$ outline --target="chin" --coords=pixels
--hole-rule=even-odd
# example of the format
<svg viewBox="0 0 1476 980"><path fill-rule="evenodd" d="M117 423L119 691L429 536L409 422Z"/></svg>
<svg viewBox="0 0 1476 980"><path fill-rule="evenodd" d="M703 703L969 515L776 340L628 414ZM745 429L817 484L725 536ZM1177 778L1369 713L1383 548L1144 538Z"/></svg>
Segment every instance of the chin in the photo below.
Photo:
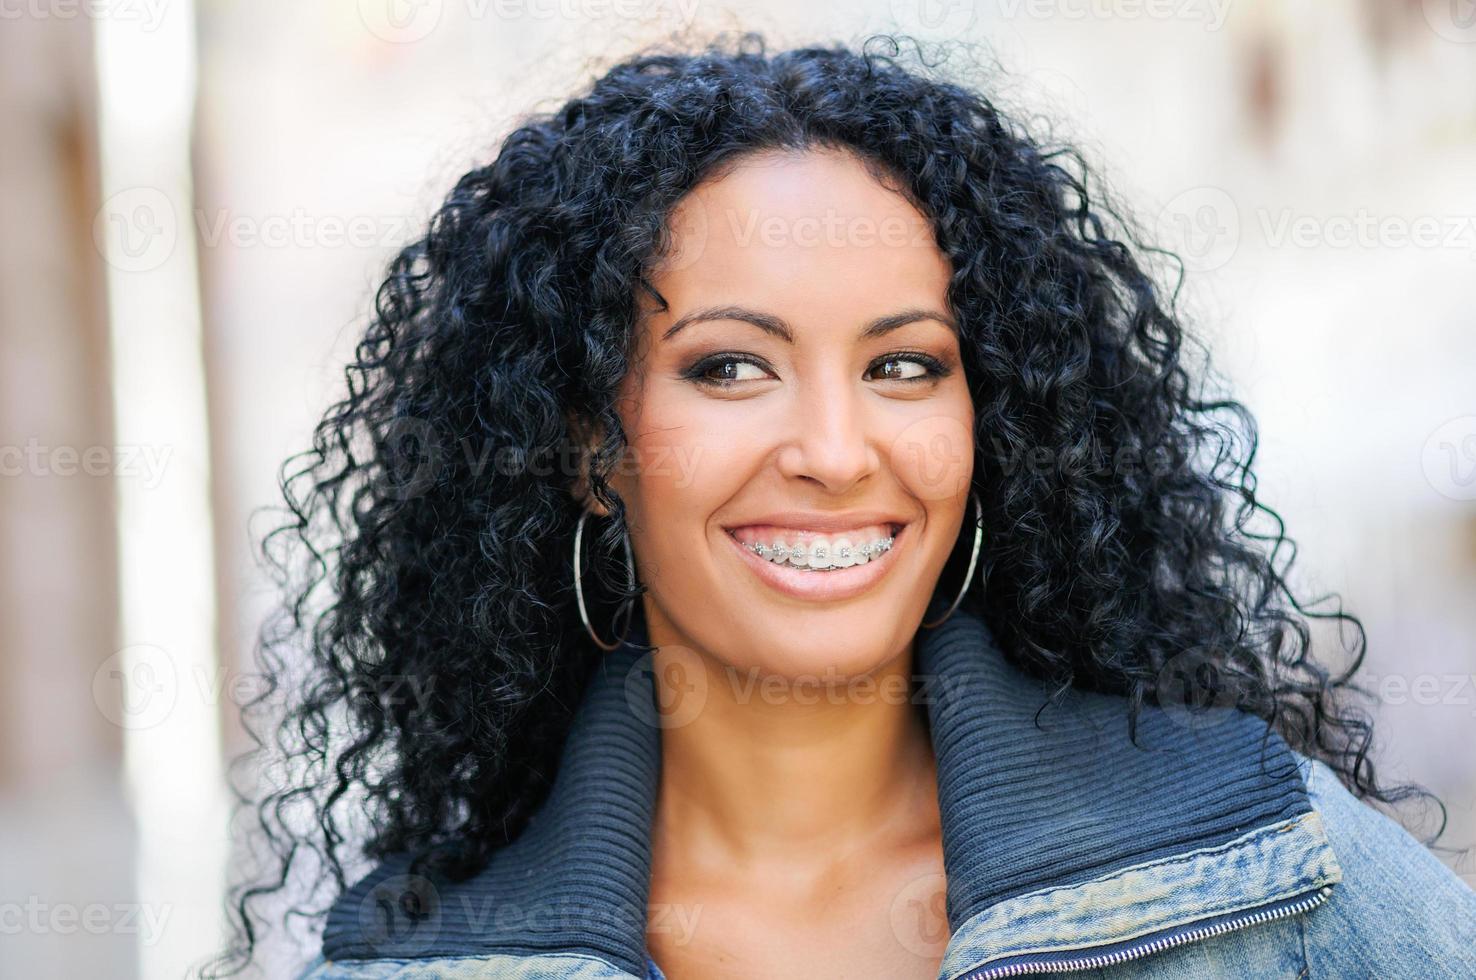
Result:
<svg viewBox="0 0 1476 980"><path fill-rule="evenodd" d="M806 618L811 620L807 628L777 631L786 635L784 642L766 645L757 652L745 644L743 651L748 661L741 664L727 661L741 680L754 671L760 676L774 676L789 682L810 685L832 683L841 684L876 672L895 659L904 650L907 640L893 637L894 629L870 627L858 624L853 619L848 622L846 634L869 637L868 642L859 644L836 638L837 631L824 629L811 612Z"/></svg>

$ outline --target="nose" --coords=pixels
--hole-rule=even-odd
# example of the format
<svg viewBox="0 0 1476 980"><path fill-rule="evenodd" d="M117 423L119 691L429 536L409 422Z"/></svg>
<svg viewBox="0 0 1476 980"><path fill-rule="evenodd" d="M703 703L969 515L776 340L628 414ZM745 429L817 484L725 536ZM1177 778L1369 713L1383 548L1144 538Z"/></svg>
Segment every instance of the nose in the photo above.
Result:
<svg viewBox="0 0 1476 980"><path fill-rule="evenodd" d="M784 476L810 480L835 493L843 493L880 469L880 458L868 420L862 392L842 378L806 384L795 403L791 418L791 435L777 458L779 467Z"/></svg>

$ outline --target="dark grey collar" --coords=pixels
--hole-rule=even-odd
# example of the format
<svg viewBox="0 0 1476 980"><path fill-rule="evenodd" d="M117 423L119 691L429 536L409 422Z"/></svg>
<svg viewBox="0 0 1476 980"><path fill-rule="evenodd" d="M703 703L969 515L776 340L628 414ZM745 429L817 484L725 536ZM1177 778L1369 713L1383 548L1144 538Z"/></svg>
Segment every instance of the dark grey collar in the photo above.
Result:
<svg viewBox="0 0 1476 980"><path fill-rule="evenodd" d="M954 930L987 908L1025 893L1086 882L1125 868L1221 844L1312 810L1304 785L1287 746L1261 720L1229 709L1198 716L1145 707L1139 719L1137 747L1127 737L1127 704L1122 698L1072 691L1061 705L1042 711L1047 688L1007 663L984 624L961 610L936 631L920 631L915 668L936 754L950 925ZM639 637L604 658L577 714L554 787L540 812L516 841L498 853L484 871L464 883L415 881L403 875L409 859L387 860L343 894L328 913L322 954L331 960L569 953L597 958L638 977L645 976L651 821L661 764L649 658Z"/></svg>

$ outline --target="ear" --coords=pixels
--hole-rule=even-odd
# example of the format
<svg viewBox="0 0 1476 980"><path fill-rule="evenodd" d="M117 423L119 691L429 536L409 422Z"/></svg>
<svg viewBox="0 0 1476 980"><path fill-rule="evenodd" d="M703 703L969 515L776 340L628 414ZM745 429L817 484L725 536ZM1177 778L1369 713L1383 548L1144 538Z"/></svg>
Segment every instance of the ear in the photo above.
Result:
<svg viewBox="0 0 1476 980"><path fill-rule="evenodd" d="M609 508L592 494L590 483L591 460L595 449L603 439L602 429L575 413L571 412L566 416L576 452L577 469L570 491L574 498L597 516L604 517L609 515Z"/></svg>

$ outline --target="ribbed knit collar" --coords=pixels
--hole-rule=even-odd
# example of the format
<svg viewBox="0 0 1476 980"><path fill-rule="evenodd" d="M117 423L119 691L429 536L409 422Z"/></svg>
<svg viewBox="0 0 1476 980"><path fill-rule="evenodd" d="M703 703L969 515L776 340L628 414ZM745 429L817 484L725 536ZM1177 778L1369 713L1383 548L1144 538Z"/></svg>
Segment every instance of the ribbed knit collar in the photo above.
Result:
<svg viewBox="0 0 1476 980"><path fill-rule="evenodd" d="M1170 856L1211 848L1312 809L1292 754L1262 720L1231 710L1192 716L1145 706L1139 717L1137 746L1128 738L1126 702L1122 698L1074 691L1046 711L1047 687L1007 663L983 622L960 610L937 630L919 632L913 671L920 678L936 760L950 926L954 931L984 910L1027 892L1074 885ZM322 951L329 960L567 953L597 958L640 978L645 975L652 822L660 770L660 741L649 652L639 635L603 659L576 715L551 794L523 833L470 880L457 883L406 880L406 859L388 859L343 894L329 912Z"/></svg>

